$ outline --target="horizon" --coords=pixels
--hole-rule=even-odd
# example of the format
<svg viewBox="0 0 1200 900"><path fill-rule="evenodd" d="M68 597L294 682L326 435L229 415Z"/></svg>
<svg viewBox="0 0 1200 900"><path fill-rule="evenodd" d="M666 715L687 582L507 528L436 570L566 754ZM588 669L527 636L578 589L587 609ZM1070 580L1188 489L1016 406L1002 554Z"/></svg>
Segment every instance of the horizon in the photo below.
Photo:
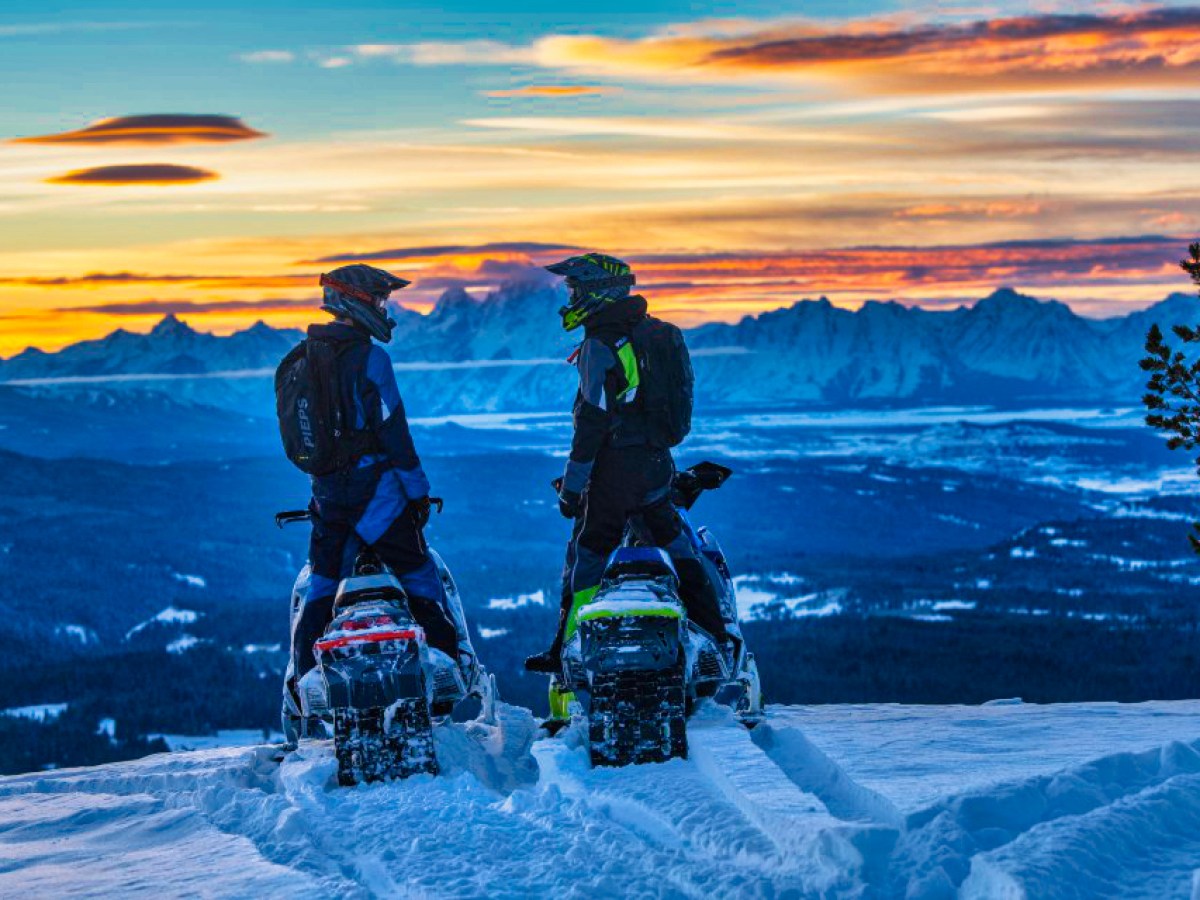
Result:
<svg viewBox="0 0 1200 900"><path fill-rule="evenodd" d="M1014 294L1031 299L1043 306L1055 304L1065 306L1078 317L1092 321L1106 321L1124 318L1136 312L1146 310L1177 297L1191 298L1191 293L1185 290L1173 291L1158 299L1141 304L1122 304L1116 309L1083 312L1056 298L1039 296L1009 285L999 285L982 296L970 300L931 304L899 298L869 298L853 305L836 304L826 296L802 297L772 308L745 314L732 321L706 320L685 326L690 329L709 324L737 325L742 321L788 310L803 304L826 302L835 308L854 313L871 304L887 305L894 304L909 310L921 310L933 314L948 313L971 308L1000 294ZM81 344L104 340L118 333L147 336L167 322L177 322L194 333L219 337L227 337L265 326L276 331L291 330L304 331L305 325L273 325L262 318L225 329L204 328L191 323L186 312L166 311L155 315L146 328L129 328L128 323L116 325L110 332L49 348L30 345L6 356L0 354L0 364L30 351L53 355ZM437 303L419 310L393 301L394 305L423 316L431 315ZM486 295L467 294L477 303L495 302L495 294L490 292ZM325 316L314 297L311 313L315 316ZM499 285L519 283L519 278Z"/></svg>
<svg viewBox="0 0 1200 900"><path fill-rule="evenodd" d="M1200 230L1200 196L1189 188L1200 103L1200 5L1115 3L1085 14L1024 0L954 10L885 0L786 8L761 1L706 7L665 0L576 13L540 1L514 14L463 1L441 9L365 0L330 9L315 3L184 3L151 12L126 0L103 5L66 0L51 19L31 0L15 0L0 19L0 72L16 90L0 115L0 357L149 326L166 308L207 330L226 334L259 319L281 328L306 321L317 273L347 261L370 261L413 279L404 305L427 311L448 286L484 294L515 272L590 249L630 260L660 312L687 324L737 320L818 293L849 309L879 296L932 309L955 305L1004 282L1066 303L1082 315L1109 317L1188 287L1176 264Z"/></svg>

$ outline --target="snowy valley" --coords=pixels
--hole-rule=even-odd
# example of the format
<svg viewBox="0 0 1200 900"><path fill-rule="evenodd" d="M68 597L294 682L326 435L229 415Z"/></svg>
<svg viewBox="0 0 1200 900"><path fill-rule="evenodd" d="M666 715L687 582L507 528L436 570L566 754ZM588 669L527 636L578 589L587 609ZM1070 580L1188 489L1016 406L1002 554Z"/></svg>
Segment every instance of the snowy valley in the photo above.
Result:
<svg viewBox="0 0 1200 900"><path fill-rule="evenodd" d="M701 391L696 429L677 454L681 467L710 458L735 472L693 512L719 536L733 567L739 610L771 704L766 721L751 732L709 708L689 723L690 759L621 770L592 770L574 728L551 740L533 724L546 710L545 680L520 668L553 628L566 523L557 514L548 482L560 472L572 425L564 410L574 383L553 330L517 327L554 299L544 287L509 287L487 302L451 294L431 316L401 315L409 356L395 362L425 466L446 507L428 533L457 576L479 654L500 680L502 727L444 726L437 737L443 776L345 790L332 787L332 750L319 742L278 763L279 686L288 645L285 597L307 549L304 531L277 531L271 513L305 503L309 485L281 456L270 406L270 367L298 336L261 326L220 339L168 318L148 336L120 333L55 354L26 353L0 364L0 451L8 489L0 510L0 637L4 642L0 761L0 778L0 891L114 896L154 883L166 894L517 897L533 895L924 897L1200 896L1200 703L1196 652L1200 567L1185 538L1195 514L1195 470L1140 423L1136 358L1148 315L1174 316L1179 299L1121 320L1093 321L1007 291L947 314L875 303L854 314L817 302L691 333Z"/></svg>

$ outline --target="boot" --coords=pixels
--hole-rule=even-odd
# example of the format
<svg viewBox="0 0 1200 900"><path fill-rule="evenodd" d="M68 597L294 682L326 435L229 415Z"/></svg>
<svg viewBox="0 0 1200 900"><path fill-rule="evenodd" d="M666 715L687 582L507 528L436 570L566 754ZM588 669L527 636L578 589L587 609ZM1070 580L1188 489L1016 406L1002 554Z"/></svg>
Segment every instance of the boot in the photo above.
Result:
<svg viewBox="0 0 1200 900"><path fill-rule="evenodd" d="M561 643L556 641L549 649L541 653L526 658L524 668L530 672L552 675L561 674Z"/></svg>
<svg viewBox="0 0 1200 900"><path fill-rule="evenodd" d="M526 671L552 675L561 675L561 656L567 617L569 608L560 610L560 616L555 635L550 648L543 652L526 658L524 665Z"/></svg>

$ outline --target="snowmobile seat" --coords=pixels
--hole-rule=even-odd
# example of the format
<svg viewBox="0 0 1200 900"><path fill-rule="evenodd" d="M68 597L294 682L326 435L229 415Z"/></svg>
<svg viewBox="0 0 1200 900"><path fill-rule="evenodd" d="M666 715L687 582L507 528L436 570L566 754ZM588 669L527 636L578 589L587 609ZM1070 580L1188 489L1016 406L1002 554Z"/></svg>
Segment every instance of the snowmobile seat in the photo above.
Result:
<svg viewBox="0 0 1200 900"><path fill-rule="evenodd" d="M377 574L357 575L341 580L335 600L335 609L342 610L359 603L369 601L387 602L407 609L407 595L397 578L389 572L385 571Z"/></svg>
<svg viewBox="0 0 1200 900"><path fill-rule="evenodd" d="M605 581L617 581L630 578L668 579L676 588L680 580L675 567L669 556L663 549L655 547L619 547L610 557L603 576Z"/></svg>

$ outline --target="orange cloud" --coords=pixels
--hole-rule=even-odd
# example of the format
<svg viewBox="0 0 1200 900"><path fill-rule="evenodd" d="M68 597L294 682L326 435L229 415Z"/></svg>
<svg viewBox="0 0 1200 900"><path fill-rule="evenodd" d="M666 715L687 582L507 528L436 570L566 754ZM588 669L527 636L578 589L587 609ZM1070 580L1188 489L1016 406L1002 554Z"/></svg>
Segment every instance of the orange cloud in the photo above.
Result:
<svg viewBox="0 0 1200 900"><path fill-rule="evenodd" d="M217 173L195 167L170 164L129 164L97 167L72 171L47 179L47 183L77 185L159 185L192 184L219 178Z"/></svg>
<svg viewBox="0 0 1200 900"><path fill-rule="evenodd" d="M894 217L909 219L974 219L979 217L994 218L1020 218L1038 215L1043 211L1043 204L1032 201L1020 201L998 200L985 202L929 202L912 205L894 212Z"/></svg>
<svg viewBox="0 0 1200 900"><path fill-rule="evenodd" d="M924 307L976 299L1005 284L1070 301L1079 309L1098 312L1147 303L1179 285L1177 261L1186 250L1187 238L1148 236L1091 240L1040 240L929 246L883 246L816 249L811 251L654 253L621 246L598 246L631 262L653 307L685 325L733 318L824 295L850 307L866 299L898 299ZM168 312L199 318L223 330L247 326L260 317L278 326L303 324L319 305L315 275L198 275L190 273L143 274L115 272L73 276L9 277L0 282L20 290L54 289L54 309L39 303L36 317L22 321L9 316L0 336L0 354L34 343L47 347L105 333L120 324L135 326ZM447 288L463 286L479 297L510 279L549 278L537 267L565 252L534 249L556 245L517 245L536 251L523 257L493 249L514 244L395 248L377 253L407 260L398 270L417 282L397 298L405 308L427 311ZM138 296L139 285L170 284L175 299ZM60 334L42 328L51 319L68 330Z"/></svg>
<svg viewBox="0 0 1200 900"><path fill-rule="evenodd" d="M865 23L825 29L811 24L770 28L733 35L705 35L694 30L667 32L632 41L591 36L552 36L535 43L535 58L542 66L616 76L657 77L704 81L758 77L819 79L861 85L879 93L950 92L1085 87L1166 85L1193 86L1200 71L1200 9L1180 7L1090 14L1047 14L948 24L923 24L906 27Z"/></svg>
<svg viewBox="0 0 1200 900"><path fill-rule="evenodd" d="M79 307L65 307L54 310L60 313L82 312L124 317L129 316L196 315L209 315L227 313L252 313L256 315L278 312L290 312L298 309L311 311L317 307L317 301L310 297L297 299L285 298L273 298L261 300L230 300L218 301L162 300L153 299L122 301Z"/></svg>
<svg viewBox="0 0 1200 900"><path fill-rule="evenodd" d="M198 143L221 143L262 138L265 134L249 127L238 118L224 115L152 114L103 119L81 129L53 134L13 139L11 143L54 144L121 144L152 145Z"/></svg>
<svg viewBox="0 0 1200 900"><path fill-rule="evenodd" d="M202 286L215 286L245 289L281 287L299 284L317 284L318 274L302 274L251 276L212 274L154 274L123 272L97 272L78 276L25 276L0 278L0 284L17 287L100 288L138 284L194 284Z"/></svg>
<svg viewBox="0 0 1200 900"><path fill-rule="evenodd" d="M551 98L598 95L610 94L619 90L618 88L586 85L533 85L516 89L496 90L483 92L485 96L499 98Z"/></svg>
<svg viewBox="0 0 1200 900"><path fill-rule="evenodd" d="M465 258L494 259L498 257L510 258L515 257L524 259L536 254L560 255L580 248L570 244L516 241L512 242L495 242L473 245L443 245L399 247L365 252L344 253L307 260L303 264L349 263L360 262L385 261L399 262L440 258Z"/></svg>
<svg viewBox="0 0 1200 900"><path fill-rule="evenodd" d="M1150 236L1089 241L1059 240L1016 241L987 244L924 247L864 247L781 254L714 253L633 255L630 260L648 291L656 287L668 293L723 302L785 293L795 298L800 292L882 297L893 296L920 297L923 292L968 294L1010 283L1056 289L1066 285L1172 284L1178 281L1174 258L1186 249L1186 239Z"/></svg>

